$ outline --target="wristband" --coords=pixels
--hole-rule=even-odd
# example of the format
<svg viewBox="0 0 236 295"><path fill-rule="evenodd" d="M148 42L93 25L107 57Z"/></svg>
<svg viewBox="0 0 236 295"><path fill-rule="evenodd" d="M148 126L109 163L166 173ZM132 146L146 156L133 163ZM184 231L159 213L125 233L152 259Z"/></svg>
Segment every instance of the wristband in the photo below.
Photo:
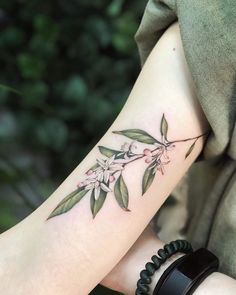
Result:
<svg viewBox="0 0 236 295"><path fill-rule="evenodd" d="M189 253L193 252L191 244L188 241L184 240L177 240L171 242L163 247L163 249L159 249L157 253L159 255L153 255L151 258L152 262L150 262L146 263L145 268L140 273L140 278L137 282L137 288L135 294L137 295L141 295L150 294L149 291L150 290L149 285L150 284L152 280L152 276L155 272L157 270L161 267L161 265L165 263L165 261L173 255L177 253Z"/></svg>
<svg viewBox="0 0 236 295"><path fill-rule="evenodd" d="M153 295L171 295L169 294L178 295L191 295L204 279L212 273L212 272L217 271L219 265L219 261L217 257L205 248L201 248L196 251L192 253L186 255L175 261L163 274L157 284L154 290Z"/></svg>

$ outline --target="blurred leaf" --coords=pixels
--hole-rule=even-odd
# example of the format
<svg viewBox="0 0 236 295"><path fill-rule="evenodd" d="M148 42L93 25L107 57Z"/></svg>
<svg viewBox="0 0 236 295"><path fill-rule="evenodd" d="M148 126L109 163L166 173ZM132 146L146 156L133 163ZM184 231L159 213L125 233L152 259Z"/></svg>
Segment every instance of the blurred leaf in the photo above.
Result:
<svg viewBox="0 0 236 295"><path fill-rule="evenodd" d="M35 82L27 83L23 84L22 89L22 93L23 93L22 97L22 101L23 105L28 106L34 107L38 106L42 106L44 103L49 90L47 85L41 81L37 81L39 82Z"/></svg>
<svg viewBox="0 0 236 295"><path fill-rule="evenodd" d="M20 179L20 175L17 172L15 168L10 165L5 161L1 159L0 160L0 182L2 183L6 182L11 183L15 182Z"/></svg>
<svg viewBox="0 0 236 295"><path fill-rule="evenodd" d="M10 112L0 112L0 140L9 139L12 137L16 136L17 128L17 124L13 114Z"/></svg>
<svg viewBox="0 0 236 295"><path fill-rule="evenodd" d="M49 148L54 150L59 151L63 150L66 144L68 136L68 132L67 127L63 122L56 119L50 118L52 119L47 119L39 124L36 131L36 137L40 144L41 144Z"/></svg>
<svg viewBox="0 0 236 295"><path fill-rule="evenodd" d="M9 228L13 226L17 223L17 219L15 215L15 213L11 206L7 201L3 200L0 199L0 206L1 210L0 219L0 231L1 233L1 229Z"/></svg>
<svg viewBox="0 0 236 295"><path fill-rule="evenodd" d="M66 82L63 92L64 98L65 99L69 101L75 101L79 102L80 101L86 96L88 90L84 80L79 76L77 75L72 77Z"/></svg>
<svg viewBox="0 0 236 295"><path fill-rule="evenodd" d="M17 59L19 69L23 77L23 78L34 79L38 79L42 78L43 75L46 68L46 64L45 64L44 60L38 58L38 57L28 53L20 53Z"/></svg>
<svg viewBox="0 0 236 295"><path fill-rule="evenodd" d="M19 201L19 195L11 193L12 199L3 190L6 186L12 193L12 184L19 183L25 183L28 179L32 180L32 191L38 189L41 197L46 198L84 157L104 133L118 114L127 98L140 69L137 50L134 40L134 34L138 27L146 1L102 0L91 1L83 0L60 1L19 0L8 1L2 0L1 6L0 63L1 67L0 78L1 84L8 87L0 87L0 122L0 157L1 161L0 166L0 218L9 207L9 212L0 221L0 230L6 229L27 215L30 211L25 203ZM113 292L99 286L94 290L93 294L113 294ZM1 201L5 195L10 201L4 205ZM36 204L29 192L29 203ZM5 163L8 159L12 163ZM21 96L17 95L20 90ZM10 208L11 203L14 209Z"/></svg>
<svg viewBox="0 0 236 295"><path fill-rule="evenodd" d="M57 39L59 32L59 28L58 24L54 23L54 21L47 16L45 15L37 15L34 19L34 24L33 24L37 32L38 32L45 42L50 40L51 41Z"/></svg>
<svg viewBox="0 0 236 295"><path fill-rule="evenodd" d="M7 92L11 92L19 95L23 95L21 94L23 93L18 90L12 87L6 85L0 84L0 92L2 91Z"/></svg>
<svg viewBox="0 0 236 295"><path fill-rule="evenodd" d="M126 13L121 16L121 17L117 19L116 24L116 30L113 35L113 43L116 49L122 53L126 54L132 52L136 47L133 36L137 29L137 24L134 19L133 15L130 13Z"/></svg>
<svg viewBox="0 0 236 295"><path fill-rule="evenodd" d="M54 41L45 41L43 37L40 35L35 35L35 37L34 35L30 41L29 46L29 47L32 52L36 52L38 56L43 57L48 59L53 56L57 52L56 45Z"/></svg>
<svg viewBox="0 0 236 295"><path fill-rule="evenodd" d="M93 16L87 20L86 26L86 30L97 40L97 44L98 43L104 47L108 45L110 43L111 39L111 32L110 28L109 23L104 20L103 18L99 17L95 17Z"/></svg>
<svg viewBox="0 0 236 295"><path fill-rule="evenodd" d="M90 126L93 130L94 128L94 123L100 123L104 125L105 124L104 119L105 118L109 118L110 113L111 109L111 104L107 101L104 99L97 96L96 98L94 97L90 98L86 100L87 114L89 117L91 119L84 122L86 126Z"/></svg>
<svg viewBox="0 0 236 295"><path fill-rule="evenodd" d="M14 47L21 46L25 40L25 32L23 31L19 28L12 26L8 27L5 30L1 31L0 38L0 44L1 48L8 47Z"/></svg>
<svg viewBox="0 0 236 295"><path fill-rule="evenodd" d="M119 15L121 12L122 6L124 2L123 0L113 0L108 7L107 10L108 15L113 17Z"/></svg>

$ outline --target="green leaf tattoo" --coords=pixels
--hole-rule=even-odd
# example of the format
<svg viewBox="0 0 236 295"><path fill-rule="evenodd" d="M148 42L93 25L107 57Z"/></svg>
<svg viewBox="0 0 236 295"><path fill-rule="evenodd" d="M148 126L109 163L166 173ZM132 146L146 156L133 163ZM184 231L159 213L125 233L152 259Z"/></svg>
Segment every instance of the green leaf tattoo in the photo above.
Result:
<svg viewBox="0 0 236 295"><path fill-rule="evenodd" d="M49 216L48 219L52 218L53 217L67 212L68 211L75 205L85 196L88 191L84 189L80 188L78 188L67 196L67 197L62 200L52 212Z"/></svg>
<svg viewBox="0 0 236 295"><path fill-rule="evenodd" d="M115 184L114 189L114 194L117 201L120 207L126 211L130 211L128 208L129 197L128 190L128 189L124 181L122 174L118 177L118 178Z"/></svg>
<svg viewBox="0 0 236 295"><path fill-rule="evenodd" d="M150 144L159 143L161 144L158 140L153 137L146 132L142 130L138 129L126 129L128 130L118 131L113 131L113 133L123 135L129 138L137 141L143 143Z"/></svg>
<svg viewBox="0 0 236 295"><path fill-rule="evenodd" d="M196 139L189 148L185 156L185 159L190 155L194 148L196 143Z"/></svg>
<svg viewBox="0 0 236 295"><path fill-rule="evenodd" d="M115 150L102 146L98 146L100 153L105 156L109 158L110 157L115 156L116 159L120 159L124 158L124 152L122 151Z"/></svg>
<svg viewBox="0 0 236 295"><path fill-rule="evenodd" d="M113 157L111 156L116 155L120 153L120 151L112 150L114 149L107 148L103 146L98 146L99 150L101 154L107 157Z"/></svg>
<svg viewBox="0 0 236 295"><path fill-rule="evenodd" d="M160 131L162 136L167 140L168 124L164 114L163 114L161 122Z"/></svg>
<svg viewBox="0 0 236 295"><path fill-rule="evenodd" d="M173 150L176 143L185 142L192 142L185 156L185 160L190 155L194 148L198 139L206 135L207 133L190 138L171 141L166 139L169 127L164 113L160 123L160 130L161 140L157 139L148 133L140 129L130 129L119 131L113 131L113 133L124 136L133 141L124 143L120 149L116 150L103 146L97 146L101 155L96 162L85 174L85 179L79 182L76 189L62 200L50 214L48 219L64 214L70 210L86 195L90 195L90 210L94 219L104 204L106 199L110 194L114 196L116 201L121 208L126 211L131 211L128 207L129 201L129 191L122 173L126 166L133 162L143 160L147 165L144 172L142 180L142 195L144 195L152 184L157 174L160 175L165 175L164 167L170 163L169 152Z"/></svg>
<svg viewBox="0 0 236 295"><path fill-rule="evenodd" d="M90 201L91 210L93 217L94 218L101 208L102 207L107 195L107 192L101 190L101 191L97 200L95 198L95 193L93 189L91 196Z"/></svg>
<svg viewBox="0 0 236 295"><path fill-rule="evenodd" d="M153 163L151 163L146 169L144 173L144 174L142 182L142 195L146 192L151 185L155 177L156 169L157 165L153 165Z"/></svg>

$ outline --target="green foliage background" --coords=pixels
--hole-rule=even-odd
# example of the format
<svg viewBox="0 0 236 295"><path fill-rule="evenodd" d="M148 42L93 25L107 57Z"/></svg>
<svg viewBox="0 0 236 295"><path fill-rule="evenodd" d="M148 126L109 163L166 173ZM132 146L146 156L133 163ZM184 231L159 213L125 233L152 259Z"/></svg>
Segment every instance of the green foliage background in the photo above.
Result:
<svg viewBox="0 0 236 295"><path fill-rule="evenodd" d="M0 6L0 84L0 232L9 228L22 219L43 202L60 183L76 166L107 129L123 106L140 68L137 49L133 37L138 27L146 1L125 0L68 0L48 1L30 0L2 0ZM115 294L98 286L91 294Z"/></svg>

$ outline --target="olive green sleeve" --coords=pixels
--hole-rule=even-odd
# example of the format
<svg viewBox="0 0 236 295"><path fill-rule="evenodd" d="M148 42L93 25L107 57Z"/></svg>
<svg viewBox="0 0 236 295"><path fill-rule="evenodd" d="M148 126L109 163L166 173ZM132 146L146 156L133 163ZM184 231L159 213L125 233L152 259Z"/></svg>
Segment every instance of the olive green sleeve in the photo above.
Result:
<svg viewBox="0 0 236 295"><path fill-rule="evenodd" d="M135 36L138 47L142 65L143 65L150 52L163 33L173 22L178 20L186 59L196 86L198 98L212 129L211 133L207 140L203 153L204 159L214 158L218 158L226 154L236 160L236 128L235 124L236 112L236 0L165 0L161 1L155 0L149 0L146 7L141 24Z"/></svg>

